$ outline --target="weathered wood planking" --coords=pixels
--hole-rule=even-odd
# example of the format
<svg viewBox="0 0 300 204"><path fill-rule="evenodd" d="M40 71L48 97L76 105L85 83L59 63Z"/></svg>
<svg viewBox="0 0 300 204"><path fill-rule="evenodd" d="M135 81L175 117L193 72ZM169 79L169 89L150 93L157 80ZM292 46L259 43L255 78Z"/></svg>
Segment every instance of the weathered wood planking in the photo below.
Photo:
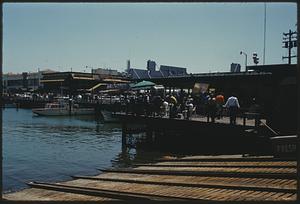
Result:
<svg viewBox="0 0 300 204"><path fill-rule="evenodd" d="M219 156L211 157L196 156L181 158L169 158L158 162L154 164L139 164L137 168L117 169L106 169L105 173L95 176L74 176L75 180L55 184L34 182L30 184L31 188L19 192L3 195L3 199L14 200L51 200L55 201L60 200L102 201L119 200L187 200L210 201L292 201L296 200L297 183L296 178L296 162L292 160L276 160L270 157L247 157L235 156Z"/></svg>

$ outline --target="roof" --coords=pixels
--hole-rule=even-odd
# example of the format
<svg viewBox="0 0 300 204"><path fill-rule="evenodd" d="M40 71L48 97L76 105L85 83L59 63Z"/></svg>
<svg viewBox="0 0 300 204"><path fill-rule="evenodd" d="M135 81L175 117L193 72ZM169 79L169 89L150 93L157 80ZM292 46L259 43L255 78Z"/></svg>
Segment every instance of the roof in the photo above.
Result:
<svg viewBox="0 0 300 204"><path fill-rule="evenodd" d="M115 79L109 78L103 79L104 82L112 82L125 83L129 83L130 81L129 80Z"/></svg>
<svg viewBox="0 0 300 204"><path fill-rule="evenodd" d="M277 74L282 75L280 74L289 75L295 75L297 71L297 65L295 64L290 65L288 64L276 64L272 65L262 65L252 66L248 66L246 67L250 70L254 70L258 72L270 72L274 74Z"/></svg>
<svg viewBox="0 0 300 204"><path fill-rule="evenodd" d="M150 74L151 78L160 78L164 76L162 73L163 72L157 71L152 71L148 74Z"/></svg>
<svg viewBox="0 0 300 204"><path fill-rule="evenodd" d="M217 77L222 76L250 76L267 75L271 75L271 73L269 72L256 72L253 71L249 72L223 72L207 73L191 74L188 76L195 77L203 77L201 76L205 77L208 76L210 77L217 76ZM179 76L182 77L187 77L185 76ZM176 77L175 75L174 77Z"/></svg>
<svg viewBox="0 0 300 204"><path fill-rule="evenodd" d="M71 77L74 79L87 80L96 80L94 78L90 77Z"/></svg>
<svg viewBox="0 0 300 204"><path fill-rule="evenodd" d="M148 70L134 69L129 69L128 73L130 74L133 79L148 79L150 78L148 74Z"/></svg>
<svg viewBox="0 0 300 204"><path fill-rule="evenodd" d="M40 80L40 82L44 83L53 82L63 82L66 80L62 79L58 79L48 80L42 80L44 79Z"/></svg>

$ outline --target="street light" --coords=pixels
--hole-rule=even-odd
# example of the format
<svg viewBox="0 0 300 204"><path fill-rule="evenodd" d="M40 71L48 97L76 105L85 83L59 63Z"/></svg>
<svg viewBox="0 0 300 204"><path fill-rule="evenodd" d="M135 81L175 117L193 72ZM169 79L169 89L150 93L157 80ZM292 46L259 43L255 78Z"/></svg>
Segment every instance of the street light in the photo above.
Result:
<svg viewBox="0 0 300 204"><path fill-rule="evenodd" d="M254 52L253 55L253 62L257 65L259 62L259 58L256 56L258 56L256 52Z"/></svg>
<svg viewBox="0 0 300 204"><path fill-rule="evenodd" d="M247 54L245 52L241 51L240 50L240 55L244 54L245 56L245 71L247 72L248 71L247 66Z"/></svg>

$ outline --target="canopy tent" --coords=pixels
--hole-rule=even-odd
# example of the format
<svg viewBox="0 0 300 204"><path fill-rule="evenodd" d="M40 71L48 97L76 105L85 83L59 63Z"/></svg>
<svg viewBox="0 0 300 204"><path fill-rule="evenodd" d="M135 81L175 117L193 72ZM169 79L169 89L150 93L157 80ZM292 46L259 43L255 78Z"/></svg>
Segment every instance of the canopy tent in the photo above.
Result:
<svg viewBox="0 0 300 204"><path fill-rule="evenodd" d="M130 87L132 90L136 90L151 89L154 85L155 87L155 83L148 81L142 81L140 82L130 86Z"/></svg>

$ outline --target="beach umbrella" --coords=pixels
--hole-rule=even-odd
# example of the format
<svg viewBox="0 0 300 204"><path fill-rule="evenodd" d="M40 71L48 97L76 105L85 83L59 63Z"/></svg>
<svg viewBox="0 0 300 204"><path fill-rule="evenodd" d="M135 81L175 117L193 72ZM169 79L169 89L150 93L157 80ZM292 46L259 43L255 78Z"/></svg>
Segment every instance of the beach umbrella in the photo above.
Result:
<svg viewBox="0 0 300 204"><path fill-rule="evenodd" d="M155 86L155 83L148 81L142 81L140 82L135 84L130 87L134 90L136 90L149 89L154 86Z"/></svg>

